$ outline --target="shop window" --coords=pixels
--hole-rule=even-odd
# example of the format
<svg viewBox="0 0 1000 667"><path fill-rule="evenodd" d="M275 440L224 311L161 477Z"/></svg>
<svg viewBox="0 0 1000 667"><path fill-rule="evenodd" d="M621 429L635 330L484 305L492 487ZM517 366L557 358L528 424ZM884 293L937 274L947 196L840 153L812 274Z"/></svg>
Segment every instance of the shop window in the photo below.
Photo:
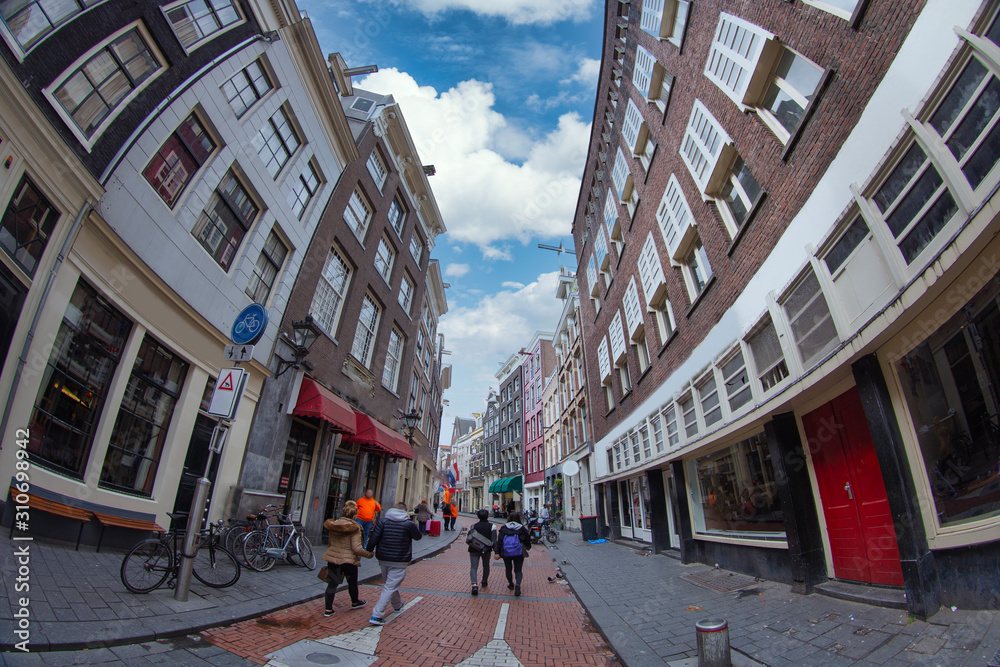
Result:
<svg viewBox="0 0 1000 667"><path fill-rule="evenodd" d="M259 213L259 209L248 191L234 173L231 169L223 179L203 211L192 233L224 270L228 271L243 239Z"/></svg>
<svg viewBox="0 0 1000 667"><path fill-rule="evenodd" d="M120 406L115 426L110 438L99 482L101 487L147 497L151 497L172 415L186 376L188 364L147 334L142 342Z"/></svg>
<svg viewBox="0 0 1000 667"><path fill-rule="evenodd" d="M274 87L261 61L255 60L237 73L223 84L222 90L235 114L238 118L243 116L252 106Z"/></svg>
<svg viewBox="0 0 1000 667"><path fill-rule="evenodd" d="M692 498L692 511L695 533L712 534L766 540L784 540L786 536L784 520L769 448L764 434L760 433L727 448L697 459L687 461L686 466Z"/></svg>
<svg viewBox="0 0 1000 667"><path fill-rule="evenodd" d="M164 201L168 208L172 208L201 165L206 162L217 146L196 115L190 114L159 149L143 172L146 179Z"/></svg>
<svg viewBox="0 0 1000 667"><path fill-rule="evenodd" d="M997 387L1000 387L1000 277L995 277L952 318L895 364L924 465L940 524L947 525L1000 514L1000 437Z"/></svg>
<svg viewBox="0 0 1000 667"><path fill-rule="evenodd" d="M783 352L774 325L769 318L761 328L746 339L747 345L755 366L757 379L760 385L762 392L766 392L777 385L789 375Z"/></svg>
<svg viewBox="0 0 1000 667"><path fill-rule="evenodd" d="M0 229L0 244L11 259L29 276L33 275L57 220L60 214L31 180L25 174L16 188L3 214L2 225Z"/></svg>
<svg viewBox="0 0 1000 667"><path fill-rule="evenodd" d="M168 6L163 9L177 38L188 53L200 45L225 29L241 21L241 17L233 0L185 0Z"/></svg>
<svg viewBox="0 0 1000 667"><path fill-rule="evenodd" d="M799 284L795 286L782 305L788 318L793 338L802 360L803 368L808 370L839 344L839 337L826 298L814 273L810 269Z"/></svg>
<svg viewBox="0 0 1000 667"><path fill-rule="evenodd" d="M87 464L95 430L101 416L105 398L132 326L131 322L92 288L81 280L77 284L55 338L29 424L29 450L36 464L75 478L82 478Z"/></svg>
<svg viewBox="0 0 1000 667"><path fill-rule="evenodd" d="M256 263L251 277L245 292L254 303L266 304L288 253L288 249L276 232L272 229L269 233Z"/></svg>

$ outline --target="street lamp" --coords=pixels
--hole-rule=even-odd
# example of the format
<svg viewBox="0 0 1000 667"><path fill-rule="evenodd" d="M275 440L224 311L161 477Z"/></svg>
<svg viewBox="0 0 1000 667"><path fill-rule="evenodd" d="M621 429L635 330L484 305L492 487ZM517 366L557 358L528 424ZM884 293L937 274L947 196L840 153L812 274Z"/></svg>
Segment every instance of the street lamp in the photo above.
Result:
<svg viewBox="0 0 1000 667"><path fill-rule="evenodd" d="M403 421L406 431L405 435L409 444L413 445L413 434L421 418L421 414L414 407L411 412L405 413L400 412L400 419Z"/></svg>
<svg viewBox="0 0 1000 667"><path fill-rule="evenodd" d="M303 360L309 354L309 349L322 332L314 322L311 314L307 314L302 322L292 322L292 344L294 348L294 359L288 360L278 357L279 363L279 370L274 377L278 377L290 368L298 369L304 364Z"/></svg>

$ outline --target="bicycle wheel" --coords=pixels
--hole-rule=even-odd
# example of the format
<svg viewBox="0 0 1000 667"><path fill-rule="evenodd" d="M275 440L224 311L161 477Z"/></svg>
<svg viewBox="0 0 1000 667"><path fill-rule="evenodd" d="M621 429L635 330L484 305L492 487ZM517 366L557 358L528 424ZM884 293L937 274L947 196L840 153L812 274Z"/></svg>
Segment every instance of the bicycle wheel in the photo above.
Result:
<svg viewBox="0 0 1000 667"><path fill-rule="evenodd" d="M246 521L234 524L227 528L222 538L222 543L227 550L236 557L239 553L241 539L246 536L251 529Z"/></svg>
<svg viewBox="0 0 1000 667"><path fill-rule="evenodd" d="M294 552L291 556L290 560L295 564L310 570L314 569L316 565L316 558L311 543L304 534L298 533L295 538L294 543Z"/></svg>
<svg viewBox="0 0 1000 667"><path fill-rule="evenodd" d="M128 590L134 593L146 593L156 589L161 586L173 570L172 554L170 550L164 543L157 539L147 539L138 543L125 555L120 568L120 577L123 584Z"/></svg>
<svg viewBox="0 0 1000 667"><path fill-rule="evenodd" d="M555 543L558 541L559 535L558 531L554 529L550 529L546 534L546 538L549 543Z"/></svg>
<svg viewBox="0 0 1000 667"><path fill-rule="evenodd" d="M260 572L264 572L270 570L275 565L275 560L266 554L264 550L268 545L268 540L266 534L262 531L255 531L248 534L243 541L242 547L243 559L251 569Z"/></svg>
<svg viewBox="0 0 1000 667"><path fill-rule="evenodd" d="M196 552L193 567L193 575L200 581L206 585L215 588L223 588L231 586L239 580L241 572L240 564L235 557L220 544L212 543L201 546Z"/></svg>

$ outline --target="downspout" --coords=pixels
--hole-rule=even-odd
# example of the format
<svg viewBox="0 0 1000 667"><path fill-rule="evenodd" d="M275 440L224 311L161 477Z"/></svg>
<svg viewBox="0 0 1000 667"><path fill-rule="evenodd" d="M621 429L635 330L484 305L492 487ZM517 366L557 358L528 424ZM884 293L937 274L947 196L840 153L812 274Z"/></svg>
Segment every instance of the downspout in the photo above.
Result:
<svg viewBox="0 0 1000 667"><path fill-rule="evenodd" d="M10 414L21 376L23 370L26 364L28 354L37 326L58 272L76 237L85 217L93 209L91 204L88 200L82 207L73 222L71 228L49 273L39 302L34 314L20 353L11 386L4 407L2 419L0 423L0 434L5 434L8 426Z"/></svg>

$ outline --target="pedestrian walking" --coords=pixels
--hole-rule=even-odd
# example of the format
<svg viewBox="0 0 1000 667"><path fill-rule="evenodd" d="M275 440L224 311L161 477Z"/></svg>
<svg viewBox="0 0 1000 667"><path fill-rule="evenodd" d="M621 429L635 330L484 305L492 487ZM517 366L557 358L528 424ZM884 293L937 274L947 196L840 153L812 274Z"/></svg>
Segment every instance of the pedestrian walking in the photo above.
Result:
<svg viewBox="0 0 1000 667"><path fill-rule="evenodd" d="M364 496L357 501L357 508L358 512L357 521L363 531L363 535L364 545L367 546L368 539L373 525L378 516L381 511L381 506L374 498L374 491L369 488L364 491Z"/></svg>
<svg viewBox="0 0 1000 667"><path fill-rule="evenodd" d="M515 511L509 514L508 520L496 533L496 539L493 547L496 559L503 558L508 584L508 588L513 590L515 596L520 596L523 573L523 562L531 547L529 531L521 524L521 514Z"/></svg>
<svg viewBox="0 0 1000 667"><path fill-rule="evenodd" d="M384 625L387 607L391 603L394 611L399 612L404 605L398 590L405 577L407 567L412 558L412 541L421 539L421 534L415 523L409 520L405 503L397 503L394 507L388 510L383 518L376 523L372 531L368 546L378 560L384 582L383 589L373 611L373 615L369 622L373 625Z"/></svg>
<svg viewBox="0 0 1000 667"><path fill-rule="evenodd" d="M447 501L443 502L441 507L443 526L443 530L453 530L454 525L454 521L451 516L452 512L452 504Z"/></svg>
<svg viewBox="0 0 1000 667"><path fill-rule="evenodd" d="M322 557L327 563L327 586L325 594L325 607L324 616L328 617L334 614L333 603L336 590L346 577L351 603L351 609L356 609L364 606L367 602L359 598L358 583L358 570L361 558L373 558L373 553L364 549L362 529L356 521L358 507L354 501L346 501L341 518L328 520L323 524L328 533L328 548Z"/></svg>
<svg viewBox="0 0 1000 667"><path fill-rule="evenodd" d="M451 530L454 531L458 515L458 505L452 502L450 510L450 522Z"/></svg>
<svg viewBox="0 0 1000 667"><path fill-rule="evenodd" d="M480 562L482 563L482 573L481 584L483 588L487 588L490 570L490 557L493 551L492 546L494 539L494 526L489 520L489 510L480 508L477 512L478 522L469 529L469 535L467 539L470 561L471 595L478 595L479 589L477 576ZM476 540L475 535L482 535L483 541ZM486 544L481 543L488 540Z"/></svg>
<svg viewBox="0 0 1000 667"><path fill-rule="evenodd" d="M425 534L428 532L428 522L433 520L433 515L426 500L424 499L415 507L415 519L422 533Z"/></svg>

